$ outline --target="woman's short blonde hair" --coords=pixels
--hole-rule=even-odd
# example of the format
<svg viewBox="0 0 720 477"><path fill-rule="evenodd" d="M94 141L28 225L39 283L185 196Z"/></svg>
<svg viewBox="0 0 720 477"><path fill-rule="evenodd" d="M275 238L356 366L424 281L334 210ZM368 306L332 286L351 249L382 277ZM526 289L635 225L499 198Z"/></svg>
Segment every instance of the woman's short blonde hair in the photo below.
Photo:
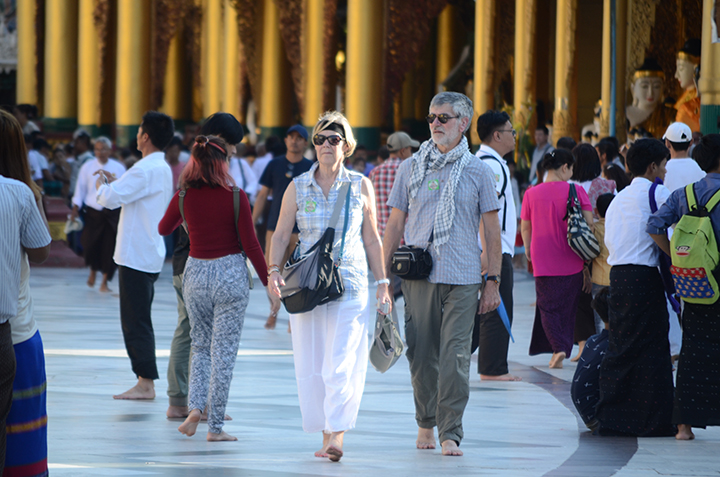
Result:
<svg viewBox="0 0 720 477"><path fill-rule="evenodd" d="M332 110L334 111L327 111L321 115L312 132L313 137L318 133L327 129L328 129L331 124L335 123L341 126L344 132L345 141L349 149L345 153L346 157L350 157L353 153L357 145L356 141L353 134L352 129L346 117L342 113Z"/></svg>

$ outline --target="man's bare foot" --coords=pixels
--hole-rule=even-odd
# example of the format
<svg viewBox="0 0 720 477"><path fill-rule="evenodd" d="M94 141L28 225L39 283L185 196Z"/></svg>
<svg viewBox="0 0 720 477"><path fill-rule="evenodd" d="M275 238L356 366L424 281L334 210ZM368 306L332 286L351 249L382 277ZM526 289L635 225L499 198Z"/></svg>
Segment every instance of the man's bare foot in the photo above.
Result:
<svg viewBox="0 0 720 477"><path fill-rule="evenodd" d="M330 440L331 434L323 432L323 443L321 449L315 452L313 456L320 458L328 458L329 456L327 452L327 448L329 444Z"/></svg>
<svg viewBox="0 0 720 477"><path fill-rule="evenodd" d="M578 362L584 349L586 342L587 341L579 341L578 344L578 352L576 356L572 358L571 357L571 362Z"/></svg>
<svg viewBox="0 0 720 477"><path fill-rule="evenodd" d="M434 428L425 429L427 428L418 428L418 436L416 442L416 447L419 449L436 449L436 442L434 436Z"/></svg>
<svg viewBox="0 0 720 477"><path fill-rule="evenodd" d="M553 354L549 364L550 369L551 368L558 369L562 369L563 367L563 361L566 357L566 353L564 352L558 352L560 353L555 353Z"/></svg>
<svg viewBox="0 0 720 477"><path fill-rule="evenodd" d="M277 317L277 312L271 312L264 326L265 329L270 330L274 330L276 325Z"/></svg>
<svg viewBox="0 0 720 477"><path fill-rule="evenodd" d="M121 400L147 400L155 398L154 384L153 380L144 378L138 378L138 383L127 391L121 394L112 396L114 399Z"/></svg>
<svg viewBox="0 0 720 477"><path fill-rule="evenodd" d="M189 415L188 406L177 406L169 405L169 406L166 412L166 417L170 419L181 418L185 418Z"/></svg>
<svg viewBox="0 0 720 477"><path fill-rule="evenodd" d="M484 381L522 381L522 377L516 376L508 373L501 375L488 375L480 374L480 379Z"/></svg>
<svg viewBox="0 0 720 477"><path fill-rule="evenodd" d="M331 432L327 448L327 452L329 460L336 462L340 460L343 455L343 451L342 451L344 436L344 430L339 432Z"/></svg>
<svg viewBox="0 0 720 477"><path fill-rule="evenodd" d="M99 290L100 292L109 293L112 291L108 286L106 282L102 282L99 288Z"/></svg>
<svg viewBox="0 0 720 477"><path fill-rule="evenodd" d="M678 424L678 432L675 437L678 440L694 440L695 436L690 425Z"/></svg>
<svg viewBox="0 0 720 477"><path fill-rule="evenodd" d="M463 452L459 448L456 442L451 439L446 440L441 443L442 450L442 455L449 456L462 456Z"/></svg>
<svg viewBox="0 0 720 477"><path fill-rule="evenodd" d="M94 287L96 280L96 271L92 270L91 269L89 276L87 280L87 285L92 288L93 287Z"/></svg>
<svg viewBox="0 0 720 477"><path fill-rule="evenodd" d="M226 433L225 431L222 431L218 434L212 432L208 432L207 437L207 441L211 442L222 441L235 441L239 440L235 437Z"/></svg>
<svg viewBox="0 0 720 477"><path fill-rule="evenodd" d="M200 418L201 413L199 409L193 409L188 415L185 421L178 427L178 431L190 437L194 435L196 431Z"/></svg>

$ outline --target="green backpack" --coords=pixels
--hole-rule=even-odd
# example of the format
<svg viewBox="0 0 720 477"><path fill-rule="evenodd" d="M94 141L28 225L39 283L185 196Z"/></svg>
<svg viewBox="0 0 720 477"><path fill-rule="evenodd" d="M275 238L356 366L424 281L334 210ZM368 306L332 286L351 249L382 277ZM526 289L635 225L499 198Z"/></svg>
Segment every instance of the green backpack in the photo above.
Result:
<svg viewBox="0 0 720 477"><path fill-rule="evenodd" d="M717 267L720 257L714 232L709 214L720 201L720 191L716 192L705 206L698 206L692 183L685 188L689 212L680 219L674 230L671 241L671 253L672 265L671 270L677 294L685 301L689 303L709 305L716 302L720 296L720 288L713 273Z"/></svg>

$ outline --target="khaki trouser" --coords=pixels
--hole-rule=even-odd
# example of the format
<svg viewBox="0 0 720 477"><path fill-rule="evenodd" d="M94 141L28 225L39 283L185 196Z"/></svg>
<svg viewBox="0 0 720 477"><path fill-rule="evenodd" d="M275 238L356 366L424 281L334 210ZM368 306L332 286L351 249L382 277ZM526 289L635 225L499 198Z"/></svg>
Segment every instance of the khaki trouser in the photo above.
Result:
<svg viewBox="0 0 720 477"><path fill-rule="evenodd" d="M434 284L424 280L409 281L403 280L402 287L405 300L405 330L408 349L406 354L410 367L418 427L429 429L437 425L440 442L450 439L460 443L463 437L462 418L469 396L469 379L470 349L474 318L477 312L479 284L467 285Z"/></svg>

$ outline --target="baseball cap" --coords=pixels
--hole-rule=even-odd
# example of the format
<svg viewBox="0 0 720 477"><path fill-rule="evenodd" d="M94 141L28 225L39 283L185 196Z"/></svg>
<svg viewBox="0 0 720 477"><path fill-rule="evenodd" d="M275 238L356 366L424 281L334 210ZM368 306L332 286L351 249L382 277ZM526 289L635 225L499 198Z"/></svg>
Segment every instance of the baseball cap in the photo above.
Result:
<svg viewBox="0 0 720 477"><path fill-rule="evenodd" d="M302 136L307 142L308 138L308 134L307 129L303 126L299 124L298 124L291 126L287 131L286 136L291 134L292 132L296 132Z"/></svg>
<svg viewBox="0 0 720 477"><path fill-rule="evenodd" d="M400 131L401 132L396 132L390 135L387 140L387 147L390 152L396 152L404 148L409 146L417 148L421 144L417 141L412 139L407 133Z"/></svg>
<svg viewBox="0 0 720 477"><path fill-rule="evenodd" d="M662 139L666 139L672 142L677 143L681 143L688 142L692 140L692 132L689 126L684 123L680 122L674 122L668 127Z"/></svg>

